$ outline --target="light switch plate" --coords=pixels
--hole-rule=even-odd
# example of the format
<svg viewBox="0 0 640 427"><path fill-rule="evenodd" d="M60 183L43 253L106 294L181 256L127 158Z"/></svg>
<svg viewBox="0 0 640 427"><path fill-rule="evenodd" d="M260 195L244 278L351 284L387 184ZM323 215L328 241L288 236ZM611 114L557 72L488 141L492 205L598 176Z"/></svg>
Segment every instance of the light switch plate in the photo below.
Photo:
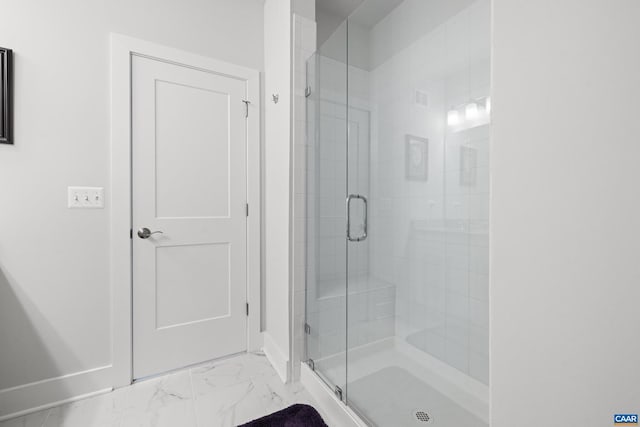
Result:
<svg viewBox="0 0 640 427"><path fill-rule="evenodd" d="M68 187L68 207L75 209L100 209L104 208L104 187Z"/></svg>

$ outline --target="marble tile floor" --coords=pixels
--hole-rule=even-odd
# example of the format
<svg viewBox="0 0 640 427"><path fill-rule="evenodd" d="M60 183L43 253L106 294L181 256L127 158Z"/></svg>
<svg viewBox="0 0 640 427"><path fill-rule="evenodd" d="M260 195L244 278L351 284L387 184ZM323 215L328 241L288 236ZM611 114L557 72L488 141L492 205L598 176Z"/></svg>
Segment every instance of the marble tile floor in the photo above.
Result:
<svg viewBox="0 0 640 427"><path fill-rule="evenodd" d="M295 403L306 403L317 407L308 393L300 383L283 384L277 374L263 354L249 353L218 361L214 361L136 383L109 393L82 400L1 422L0 427L232 427L273 412Z"/></svg>

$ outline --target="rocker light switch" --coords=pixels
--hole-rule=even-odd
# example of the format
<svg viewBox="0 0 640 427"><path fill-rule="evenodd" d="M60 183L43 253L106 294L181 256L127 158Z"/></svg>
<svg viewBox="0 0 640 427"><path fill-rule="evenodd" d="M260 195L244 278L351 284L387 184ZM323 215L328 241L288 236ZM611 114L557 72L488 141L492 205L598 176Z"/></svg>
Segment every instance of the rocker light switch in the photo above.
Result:
<svg viewBox="0 0 640 427"><path fill-rule="evenodd" d="M83 209L100 209L104 208L104 187L68 187L68 207L76 209L78 208Z"/></svg>

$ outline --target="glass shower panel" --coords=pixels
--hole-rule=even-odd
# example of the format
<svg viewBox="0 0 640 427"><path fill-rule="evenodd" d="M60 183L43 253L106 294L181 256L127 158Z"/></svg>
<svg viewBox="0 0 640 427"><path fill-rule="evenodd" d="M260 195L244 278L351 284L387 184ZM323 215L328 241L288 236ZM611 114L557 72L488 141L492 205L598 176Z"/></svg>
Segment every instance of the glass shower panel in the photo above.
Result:
<svg viewBox="0 0 640 427"><path fill-rule="evenodd" d="M348 203L347 258L347 361L346 402L371 425L386 427L410 426L428 420L437 426L488 426L488 230L490 106L490 0L390 1L386 2L365 2L348 20L347 186Z"/></svg>
<svg viewBox="0 0 640 427"><path fill-rule="evenodd" d="M307 184L307 236L306 349L308 362L319 376L340 396L346 380L346 297L346 246L345 237L346 221L345 204L347 184L346 174L347 160L347 95L346 46L347 30L345 21L307 63L307 71L309 88L307 100L308 163Z"/></svg>

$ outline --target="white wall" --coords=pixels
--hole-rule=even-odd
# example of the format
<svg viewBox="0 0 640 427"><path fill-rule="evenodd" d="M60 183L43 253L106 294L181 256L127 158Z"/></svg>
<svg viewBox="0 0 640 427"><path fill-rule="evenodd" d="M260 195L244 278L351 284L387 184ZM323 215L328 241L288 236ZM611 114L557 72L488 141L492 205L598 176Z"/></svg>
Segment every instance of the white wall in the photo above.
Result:
<svg viewBox="0 0 640 427"><path fill-rule="evenodd" d="M69 210L66 206L66 187L70 185L104 186L109 194L109 102L109 32L116 32L191 51L257 69L263 65L263 5L261 0L117 0L105 1L65 0L54 3L34 0L4 0L2 4L3 23L0 27L0 44L15 50L15 146L0 146L0 348L0 416L17 409L3 390L28 383L111 365L111 330L109 272L109 206L104 210ZM109 375L91 383L92 388L101 388L111 385ZM60 398L72 392L62 385L51 394Z"/></svg>
<svg viewBox="0 0 640 427"><path fill-rule="evenodd" d="M290 338L289 332L290 294L290 226L291 130L291 85L292 49L291 2L280 0L266 0L264 5L265 111L264 196L265 248L264 252L265 284L265 352L282 378L288 378ZM278 94L278 104L272 101L272 94Z"/></svg>
<svg viewBox="0 0 640 427"><path fill-rule="evenodd" d="M569 0L565 1L493 0L493 107L491 235L491 357L492 427L565 426L611 426L613 413L638 413L640 342L638 335L640 320L640 230L640 126L638 102L640 95L640 2L634 1Z"/></svg>

